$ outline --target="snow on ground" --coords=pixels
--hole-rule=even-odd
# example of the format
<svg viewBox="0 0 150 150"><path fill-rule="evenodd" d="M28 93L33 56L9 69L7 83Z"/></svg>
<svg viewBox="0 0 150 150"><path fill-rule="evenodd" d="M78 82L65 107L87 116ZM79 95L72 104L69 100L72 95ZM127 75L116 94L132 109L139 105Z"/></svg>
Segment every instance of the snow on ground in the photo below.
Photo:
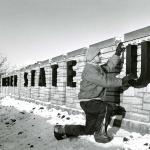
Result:
<svg viewBox="0 0 150 150"><path fill-rule="evenodd" d="M54 108L48 109L44 106L19 100L16 100L7 96L0 100L0 150L25 150L29 149L44 150L60 150L58 149L67 150L71 150L75 149L80 150L102 149L121 150L146 150L150 149L150 135L148 134L142 136L141 134L133 132L129 132L122 129L113 128L109 128L109 134L114 134L114 139L110 142L106 144L96 143L93 136L81 136L78 138L70 140L71 139L66 139L62 141L58 141L54 138L53 133L53 126L56 124L85 124L85 119L82 114L76 115L69 115L67 111L58 110Z"/></svg>

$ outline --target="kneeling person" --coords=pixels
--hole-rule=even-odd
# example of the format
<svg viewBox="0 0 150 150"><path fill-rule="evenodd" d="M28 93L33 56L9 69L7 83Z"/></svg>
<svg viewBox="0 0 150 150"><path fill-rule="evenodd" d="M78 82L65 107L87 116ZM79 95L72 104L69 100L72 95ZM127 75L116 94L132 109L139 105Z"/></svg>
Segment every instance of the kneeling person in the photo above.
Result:
<svg viewBox="0 0 150 150"><path fill-rule="evenodd" d="M114 87L120 87L128 85L128 80L130 80L126 77L122 78L124 79L118 78L114 76L108 76L104 69L101 65L99 65L101 62L101 53L99 49L93 48L89 48L86 54L86 56L87 62L82 73L82 80L80 83L80 91L78 96L80 100L80 105L83 110L85 113L86 117L86 121L85 125L64 125L66 126L56 125L54 128L54 134L57 140L60 140L69 137L76 137L80 135L95 135L99 134L99 142L105 143L110 141L112 138L108 136L103 124L105 119L105 123L109 119L108 114L111 114L113 110L112 106L106 102L104 102L105 94L105 88ZM105 69L109 72L116 67L116 66L120 60L120 56L121 54L124 50L122 47L122 43L119 43L119 44L114 55L109 59L105 66Z"/></svg>

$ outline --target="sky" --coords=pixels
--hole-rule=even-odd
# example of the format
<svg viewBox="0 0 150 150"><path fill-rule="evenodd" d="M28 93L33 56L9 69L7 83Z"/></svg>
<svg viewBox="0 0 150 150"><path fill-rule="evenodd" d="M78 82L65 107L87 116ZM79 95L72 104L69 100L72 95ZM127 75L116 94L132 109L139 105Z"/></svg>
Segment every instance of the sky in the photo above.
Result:
<svg viewBox="0 0 150 150"><path fill-rule="evenodd" d="M92 44L117 36L123 35L124 34L150 25L150 0L0 0L0 54L7 56L8 61L11 65L20 64L28 64L43 60L49 59L83 47L87 47Z"/></svg>

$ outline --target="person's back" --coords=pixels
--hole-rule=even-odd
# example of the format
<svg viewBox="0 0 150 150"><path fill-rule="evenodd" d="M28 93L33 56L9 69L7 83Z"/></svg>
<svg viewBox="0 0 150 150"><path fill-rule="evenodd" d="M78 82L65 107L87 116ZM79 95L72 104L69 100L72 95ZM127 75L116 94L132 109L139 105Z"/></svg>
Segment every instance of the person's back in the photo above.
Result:
<svg viewBox="0 0 150 150"><path fill-rule="evenodd" d="M82 100L80 101L87 101L87 99L96 98L103 99L104 93L104 88L117 87L121 87L122 85L122 80L118 78L115 77L114 74L110 74L106 73L104 69L106 69L108 73L113 71L120 60L120 57L115 55L113 55L108 61L105 65L105 67L103 67L98 64L91 63L89 59L88 60L82 73L82 80L80 83L80 91L78 95L78 98ZM91 54L90 52L89 55Z"/></svg>
<svg viewBox="0 0 150 150"><path fill-rule="evenodd" d="M87 63L84 68L83 72L82 73L82 81L80 83L80 91L78 95L78 98L82 100L80 101L85 100L98 97L98 95L99 97L101 92L99 91L103 91L103 87L96 84L86 79L87 74L90 74L92 76L98 73L96 72L100 72L99 73L103 74L103 72L99 66L95 66L91 64Z"/></svg>

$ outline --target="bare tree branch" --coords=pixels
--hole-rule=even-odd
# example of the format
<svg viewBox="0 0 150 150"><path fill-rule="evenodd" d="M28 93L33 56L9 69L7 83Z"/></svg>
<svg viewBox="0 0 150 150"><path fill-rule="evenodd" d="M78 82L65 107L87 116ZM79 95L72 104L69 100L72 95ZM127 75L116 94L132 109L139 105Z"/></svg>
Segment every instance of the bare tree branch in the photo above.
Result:
<svg viewBox="0 0 150 150"><path fill-rule="evenodd" d="M8 68L8 66L6 62L7 62L7 57L6 57L1 54L0 55L0 75L5 73Z"/></svg>

